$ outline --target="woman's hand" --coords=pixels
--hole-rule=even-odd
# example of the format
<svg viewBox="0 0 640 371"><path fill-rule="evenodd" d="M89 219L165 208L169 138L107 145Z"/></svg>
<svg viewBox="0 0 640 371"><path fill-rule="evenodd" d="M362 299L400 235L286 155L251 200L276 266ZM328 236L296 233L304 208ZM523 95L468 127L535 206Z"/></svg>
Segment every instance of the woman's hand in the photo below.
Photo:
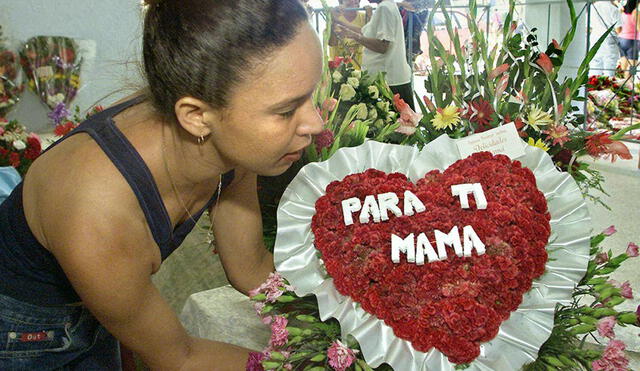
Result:
<svg viewBox="0 0 640 371"><path fill-rule="evenodd" d="M341 24L336 24L335 31L336 35L341 38L349 38L358 41L362 38L362 34L358 32L352 30L348 28Z"/></svg>

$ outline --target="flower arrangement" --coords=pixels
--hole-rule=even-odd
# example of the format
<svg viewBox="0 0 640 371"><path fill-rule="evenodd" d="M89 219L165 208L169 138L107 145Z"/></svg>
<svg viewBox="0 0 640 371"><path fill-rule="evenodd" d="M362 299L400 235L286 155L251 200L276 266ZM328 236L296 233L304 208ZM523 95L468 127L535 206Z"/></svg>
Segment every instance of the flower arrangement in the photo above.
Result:
<svg viewBox="0 0 640 371"><path fill-rule="evenodd" d="M453 52L449 52L434 35L433 27L427 27L431 70L425 85L428 95L422 97L420 104L423 116L417 131L423 134L418 138L426 140L421 145L444 133L454 138L458 138L513 122L521 135L529 144L544 149L553 157L559 167L573 175L586 196L597 201L601 200L591 191L595 189L603 192L602 177L586 163L579 161L580 156L609 157L613 162L618 157L630 160L631 156L625 145L620 141L628 131L639 128L639 124L627 127L615 133L610 131L604 133L582 126L583 118L571 104L579 98L580 88L588 82L588 65L606 34L593 47L579 66L576 78L567 78L558 82L558 73L564 61L564 52L570 46L577 28L577 17L572 1L568 1L572 26L560 43L554 39L544 51L540 50L535 33L528 34L516 33L517 25L513 20L515 2L511 1L502 32L502 43L490 50L482 32L477 25L477 3L473 0L469 4L468 26L472 35L467 45L461 45L458 34L454 32L450 18L441 0L436 6L441 8L450 38L453 42ZM621 103L610 107L624 112L629 105ZM431 13L428 24L432 24L435 11ZM465 50L478 50L470 54Z"/></svg>
<svg viewBox="0 0 640 371"><path fill-rule="evenodd" d="M634 86L631 80L618 77L598 76L591 76L586 85L589 99L587 103L588 117L587 119L590 126L600 129L615 131L631 125L635 122L640 121L640 117L637 113L640 109L639 90L638 85ZM623 122L630 120L626 125Z"/></svg>
<svg viewBox="0 0 640 371"><path fill-rule="evenodd" d="M2 29L0 25L0 117L5 117L12 107L18 102L20 93L22 92L22 85L19 80L18 69L19 64L16 55L5 47L2 35Z"/></svg>
<svg viewBox="0 0 640 371"><path fill-rule="evenodd" d="M28 86L50 109L54 109L60 102L68 106L76 95L80 84L80 71L82 60L78 55L77 46L73 39L65 37L43 36L38 36L30 39L24 44L20 52L20 62L26 75Z"/></svg>
<svg viewBox="0 0 640 371"><path fill-rule="evenodd" d="M37 134L27 132L25 127L21 125L15 120L10 121L0 118L0 166L13 166L23 177L32 163L42 152L41 141Z"/></svg>
<svg viewBox="0 0 640 371"><path fill-rule="evenodd" d="M48 113L48 116L54 126L54 134L59 137L63 136L75 129L79 124L87 119L94 114L103 111L104 107L100 105L94 107L85 114L84 118L81 114L79 106L76 106L72 117L70 112L66 107L64 103L59 103L52 111Z"/></svg>
<svg viewBox="0 0 640 371"><path fill-rule="evenodd" d="M532 281L544 273L547 254L545 247L551 230L545 197L538 189L531 170L511 161L507 156L482 152L457 162L442 172L438 170L430 171L413 185L404 174L389 174L373 169L347 176L341 181L335 181L326 186L326 192L315 204L316 211L311 226L314 236L314 246L321 254L325 267L338 292L350 298L394 330L396 337L410 341L414 349L425 353L435 347L453 363L471 363L480 353L480 344L495 337L501 324L522 302L523 294L531 288ZM453 256L439 260L430 255L428 265L411 264L411 259L392 261L393 251L388 239L391 232L423 231L436 246L437 230L448 230L455 226L461 231L467 224L483 235L486 252L473 257L473 261ZM393 218L384 223L347 225L341 220L342 200L351 198L364 199L367 195L408 190L421 196L426 210L411 217ZM489 205L486 213L450 207L457 204L450 188L465 179L472 179L483 186ZM355 241L347 245L341 241Z"/></svg>

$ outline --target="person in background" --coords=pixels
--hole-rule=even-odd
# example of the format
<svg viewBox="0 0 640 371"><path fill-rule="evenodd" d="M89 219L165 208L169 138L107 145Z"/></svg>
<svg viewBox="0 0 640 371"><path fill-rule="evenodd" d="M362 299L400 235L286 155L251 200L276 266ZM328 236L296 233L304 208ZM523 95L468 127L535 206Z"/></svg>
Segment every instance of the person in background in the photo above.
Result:
<svg viewBox="0 0 640 371"><path fill-rule="evenodd" d="M369 2L378 4L370 20L364 27L360 28L337 22L336 29L336 35L341 38L350 38L364 46L363 61L363 69L374 75L380 72L385 72L387 82L394 94L398 94L415 111L412 84L412 72L406 58L404 32L399 8L393 0L370 0Z"/></svg>
<svg viewBox="0 0 640 371"><path fill-rule="evenodd" d="M410 58L409 61L413 61L418 56L422 54L420 38L426 24L429 10L435 4L430 0L409 0L398 3L399 9L402 15L405 43L406 55Z"/></svg>
<svg viewBox="0 0 640 371"><path fill-rule="evenodd" d="M274 268L273 256L263 246L261 217L257 194L257 174L272 176L284 173L297 159L324 125L311 99L322 74L322 49L316 33L309 22L307 12L298 0L146 0L141 51L148 88L96 114L60 140L34 161L25 177L0 207L0 370L120 370L119 342L134 352L153 370L244 370L251 350L189 335L150 278L181 243L206 209L210 210L215 245L228 280L240 292L247 293L265 281Z"/></svg>
<svg viewBox="0 0 640 371"><path fill-rule="evenodd" d="M622 55L621 62L620 64L625 78L629 78L631 75L631 69L636 67L640 46L640 34L638 24L637 0L627 0L626 4L623 6L622 23L622 27L618 36L619 38L619 44Z"/></svg>
<svg viewBox="0 0 640 371"><path fill-rule="evenodd" d="M622 17L619 9L614 1L600 1L592 4L590 42L592 46L596 43L599 38L613 25L613 29L602 43L590 64L591 74L594 75L614 76L617 65L620 58L620 48L618 45L618 39L617 34L621 32L622 28Z"/></svg>
<svg viewBox="0 0 640 371"><path fill-rule="evenodd" d="M360 29L366 24L367 16L366 12L354 10L359 7L359 0L339 0L340 5L333 10L334 27L332 29L332 34L329 41L330 49L330 55L331 59L338 57L349 57L355 62L355 66L360 69L362 62L363 46L352 39L348 38L338 38L335 33L335 24L345 24Z"/></svg>

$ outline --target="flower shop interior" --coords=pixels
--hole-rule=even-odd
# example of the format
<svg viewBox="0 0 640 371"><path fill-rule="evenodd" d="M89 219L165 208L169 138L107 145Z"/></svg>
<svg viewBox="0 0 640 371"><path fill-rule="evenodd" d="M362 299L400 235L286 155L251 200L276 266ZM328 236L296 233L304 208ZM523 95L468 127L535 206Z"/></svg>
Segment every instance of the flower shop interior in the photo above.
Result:
<svg viewBox="0 0 640 371"><path fill-rule="evenodd" d="M328 135L316 138L313 153L307 152L304 162L325 161L341 147L352 147L372 140L421 148L442 133L456 139L513 122L523 143L546 151L558 170L570 174L580 188L590 215L591 235L607 237L598 250L590 251L596 268L609 269L606 281L616 297L615 314L640 313L640 260L634 260L640 240L640 190L640 74L631 60L620 56L618 27L622 27L625 4L618 1L548 0L444 0L396 2L408 27L405 35L407 60L411 67L415 111L390 95L383 76L368 76L351 57L334 59L326 49L323 82L329 79L328 88L316 90L316 102ZM145 8L140 0L84 1L0 0L0 167L14 167L14 187L43 150L91 115L145 86L141 72L141 30ZM229 286L225 273L208 237L209 218L204 216L178 249L165 262L152 279L190 334L239 345L259 351L269 342L270 330L256 315L249 299ZM541 355L537 370L556 369L640 370L640 332L637 325L618 320L614 335L601 331L600 317L577 324L592 327L571 333L578 341L573 348L594 350L602 358L612 338L623 342L626 361L621 369L597 363L594 357L580 360L581 368L571 368L577 353L563 364ZM259 187L267 247L276 245L276 212L283 190L304 164L299 163L278 179L265 177ZM327 20L337 14L338 0L305 0L310 21L326 48L331 34ZM606 307L599 285L587 285L582 297L573 296L573 306ZM377 1L362 0L350 10L372 16L367 8L380 6ZM123 357L125 370L147 369L140 359ZM10 189L0 174L0 197L6 197ZM353 128L351 136L342 133L345 127ZM333 99L339 106L325 105ZM611 22L617 11L618 23Z"/></svg>

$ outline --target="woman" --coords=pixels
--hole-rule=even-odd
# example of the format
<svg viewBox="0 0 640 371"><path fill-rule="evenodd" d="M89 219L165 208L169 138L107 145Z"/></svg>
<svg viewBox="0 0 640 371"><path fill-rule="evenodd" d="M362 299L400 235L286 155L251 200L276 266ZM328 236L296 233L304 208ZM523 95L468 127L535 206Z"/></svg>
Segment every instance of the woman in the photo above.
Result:
<svg viewBox="0 0 640 371"><path fill-rule="evenodd" d="M362 64L362 60L363 46L351 39L347 38L337 38L333 31L329 41L330 49L330 58L333 59L338 56L343 57L350 57L355 63L358 70ZM336 22L349 25L359 29L365 25L367 18L365 12L355 10L359 5L359 0L340 0L338 8L333 12L333 17Z"/></svg>
<svg viewBox="0 0 640 371"><path fill-rule="evenodd" d="M256 174L277 175L288 169L323 126L310 97L321 76L321 47L299 0L150 0L144 23L143 54L149 93L132 98L95 115L37 159L23 181L0 207L0 269L3 273L0 298L0 369L25 370L71 369L112 370L120 368L117 340L138 354L152 370L243 370L249 351L239 347L189 336L150 280L164 259L178 246L205 208L210 206L217 248L229 282L243 293L259 285L273 269L272 257L261 244L261 222L256 192Z"/></svg>
<svg viewBox="0 0 640 371"><path fill-rule="evenodd" d="M638 59L638 53L640 49L640 27L638 27L637 0L627 0L627 1L623 8L622 21L622 29L618 36L622 57L621 60L621 68L623 71L625 78L629 78L631 74L630 71L632 67L635 67Z"/></svg>
<svg viewBox="0 0 640 371"><path fill-rule="evenodd" d="M363 69L374 75L380 72L385 72L387 81L392 91L400 96L414 111L413 91L411 85L412 73L406 59L404 33L402 20L397 4L392 0L370 0L371 3L379 3L370 21L362 29L338 22L335 33L340 37L347 37L352 39L364 46L363 63Z"/></svg>

